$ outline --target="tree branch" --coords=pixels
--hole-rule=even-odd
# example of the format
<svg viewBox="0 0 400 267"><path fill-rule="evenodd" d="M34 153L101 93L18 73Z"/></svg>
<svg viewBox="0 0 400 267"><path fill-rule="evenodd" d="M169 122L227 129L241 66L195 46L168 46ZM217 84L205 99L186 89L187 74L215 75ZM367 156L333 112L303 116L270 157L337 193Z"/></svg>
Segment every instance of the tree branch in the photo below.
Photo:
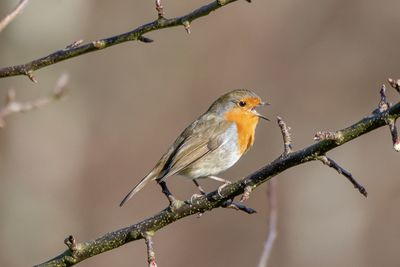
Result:
<svg viewBox="0 0 400 267"><path fill-rule="evenodd" d="M65 95L66 89L66 85L68 81L68 75L63 73L58 80L51 94L47 96L43 96L33 100L24 102L16 100L16 92L12 89L9 90L5 100L5 106L0 108L0 128L3 128L5 125L5 118L10 115L16 113L21 113L31 111L31 110L40 108L56 100L61 99Z"/></svg>
<svg viewBox="0 0 400 267"><path fill-rule="evenodd" d="M217 190L209 193L205 196L198 197L193 202L189 201L179 201L172 207L168 207L153 216L131 226L105 234L105 235L94 240L75 244L72 246L68 246L67 250L58 256L38 266L71 266L96 255L116 248L130 242L140 239L145 239L160 229L180 219L194 214L203 213L218 207L222 207L224 203L243 193L246 187L255 188L282 172L288 169L301 164L312 161L317 160L319 156L323 156L329 151L348 142L380 127L388 125L388 119L396 120L400 115L400 102L383 112L374 113L364 118L348 127L336 132L340 134L340 138L334 140L324 139L303 149L291 152L284 157L280 156L271 163L266 165L243 179L224 187L219 194Z"/></svg>
<svg viewBox="0 0 400 267"><path fill-rule="evenodd" d="M129 32L103 39L93 41L93 42L81 45L69 46L46 56L21 65L5 67L0 69L0 78L22 75L28 76L32 81L36 81L33 76L33 71L37 70L56 63L102 49L128 41L136 41L138 40L147 43L153 40L143 36L145 33L171 27L179 26L183 26L188 33L190 32L190 22L207 15L211 12L231 3L238 1L236 0L217 0L219 1L214 1L195 10L183 16L169 19L165 18L163 14L163 8L161 5L160 1L156 1L156 8L158 12L158 18L154 21L143 25Z"/></svg>
<svg viewBox="0 0 400 267"><path fill-rule="evenodd" d="M277 183L277 179L271 179L268 183L267 191L268 201L269 212L268 231L266 240L264 244L264 249L257 267L267 267L274 243L277 237L278 231L277 233L278 213L278 206Z"/></svg>
<svg viewBox="0 0 400 267"><path fill-rule="evenodd" d="M10 13L0 21L0 32L4 30L8 25L11 22L20 14L21 14L23 10L27 5L29 1L30 0L21 0L12 12Z"/></svg>

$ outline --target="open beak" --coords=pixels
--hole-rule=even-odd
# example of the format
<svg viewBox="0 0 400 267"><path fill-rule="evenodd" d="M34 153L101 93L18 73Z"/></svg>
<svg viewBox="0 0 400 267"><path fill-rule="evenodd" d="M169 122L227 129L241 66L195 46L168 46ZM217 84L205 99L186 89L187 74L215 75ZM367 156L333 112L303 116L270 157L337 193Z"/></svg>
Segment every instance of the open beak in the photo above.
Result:
<svg viewBox="0 0 400 267"><path fill-rule="evenodd" d="M255 110L252 110L252 113L258 117L267 121L271 121L269 119L259 113Z"/></svg>
<svg viewBox="0 0 400 267"><path fill-rule="evenodd" d="M252 113L258 117L267 121L271 121L268 118L264 116L259 113L258 112L257 110L253 109L252 108ZM257 106L262 106L271 105L268 102L262 102Z"/></svg>

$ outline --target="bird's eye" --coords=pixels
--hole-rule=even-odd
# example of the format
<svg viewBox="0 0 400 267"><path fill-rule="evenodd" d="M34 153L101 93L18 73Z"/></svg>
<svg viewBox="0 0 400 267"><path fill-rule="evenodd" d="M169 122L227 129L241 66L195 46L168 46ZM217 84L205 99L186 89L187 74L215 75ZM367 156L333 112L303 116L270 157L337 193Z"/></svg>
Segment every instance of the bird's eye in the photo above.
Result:
<svg viewBox="0 0 400 267"><path fill-rule="evenodd" d="M244 101L240 101L239 104L239 106L243 107L246 106L246 102Z"/></svg>

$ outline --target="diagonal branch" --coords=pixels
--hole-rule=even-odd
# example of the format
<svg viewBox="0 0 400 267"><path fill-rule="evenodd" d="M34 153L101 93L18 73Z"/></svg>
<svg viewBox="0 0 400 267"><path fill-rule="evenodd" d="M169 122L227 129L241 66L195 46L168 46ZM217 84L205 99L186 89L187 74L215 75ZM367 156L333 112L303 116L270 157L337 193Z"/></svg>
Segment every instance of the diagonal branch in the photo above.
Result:
<svg viewBox="0 0 400 267"><path fill-rule="evenodd" d="M56 100L61 99L65 95L66 89L66 85L68 81L68 75L63 73L58 80L51 94L52 95L45 96L29 101L22 102L16 100L16 94L14 90L10 89L7 96L5 101L6 103L5 107L0 107L0 128L3 128L5 125L5 118L15 113L21 113L31 111L31 110L40 108Z"/></svg>
<svg viewBox="0 0 400 267"><path fill-rule="evenodd" d="M11 22L20 14L21 14L24 9L27 5L29 1L30 0L21 0L12 12L10 13L0 21L0 32L4 30L8 25Z"/></svg>
<svg viewBox="0 0 400 267"><path fill-rule="evenodd" d="M358 189L360 193L366 197L367 197L367 192L365 188L354 178L352 174L343 168L337 163L332 159L324 155L322 156L318 156L317 159L321 161L324 165L328 166L334 169L340 174L341 174L347 178L353 185L356 189Z"/></svg>
<svg viewBox="0 0 400 267"><path fill-rule="evenodd" d="M131 31L107 38L94 41L86 44L70 47L69 46L64 49L59 50L46 56L21 65L5 67L0 69L0 78L22 75L27 75L33 82L33 71L37 70L56 63L92 52L96 51L129 41L138 41L151 42L151 39L142 36L149 32L171 27L182 26L190 33L190 22L207 15L211 12L231 3L238 1L236 0L217 0L219 1L214 1L195 10L183 16L168 19L163 16L159 16L162 11L163 13L161 3L159 7L157 4L159 17L155 21L145 24ZM156 0L156 4L161 2Z"/></svg>
<svg viewBox="0 0 400 267"><path fill-rule="evenodd" d="M273 177L290 168L308 162L316 160L316 157L325 155L329 151L348 142L380 127L388 125L388 118L397 119L400 115L400 102L390 107L385 113L374 113L365 117L352 125L337 132L341 138L334 140L322 140L303 149L291 152L285 157L280 156L272 162L268 164L244 178L236 182L226 186L219 192L217 190L196 199L195 203L190 203L190 201L180 202L172 209L168 207L153 216L135 224L106 234L94 240L78 243L73 246L74 250L69 247L66 251L52 259L37 266L71 266L96 255L116 248L130 242L141 239L145 239L148 233L153 233L180 219L188 216L205 212L220 207L227 201L243 193L247 186L254 188L269 180Z"/></svg>

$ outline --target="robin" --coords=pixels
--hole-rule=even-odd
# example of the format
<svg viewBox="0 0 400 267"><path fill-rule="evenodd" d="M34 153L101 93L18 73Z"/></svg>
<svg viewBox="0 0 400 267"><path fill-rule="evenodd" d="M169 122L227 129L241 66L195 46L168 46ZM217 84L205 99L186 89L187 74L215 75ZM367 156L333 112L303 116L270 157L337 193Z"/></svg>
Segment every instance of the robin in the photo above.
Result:
<svg viewBox="0 0 400 267"><path fill-rule="evenodd" d="M225 94L216 100L205 113L187 127L179 136L150 172L127 194L120 204L121 206L146 185L150 181L156 180L160 185L162 190L172 204L175 199L168 189L165 180L167 178L176 174L191 178L202 194L206 194L197 181L197 179L210 178L224 183L219 189L231 182L215 176L221 172L226 170L232 166L250 149L254 142L255 130L260 118L269 120L257 112L256 107L268 104L253 92L245 89L238 89Z"/></svg>

